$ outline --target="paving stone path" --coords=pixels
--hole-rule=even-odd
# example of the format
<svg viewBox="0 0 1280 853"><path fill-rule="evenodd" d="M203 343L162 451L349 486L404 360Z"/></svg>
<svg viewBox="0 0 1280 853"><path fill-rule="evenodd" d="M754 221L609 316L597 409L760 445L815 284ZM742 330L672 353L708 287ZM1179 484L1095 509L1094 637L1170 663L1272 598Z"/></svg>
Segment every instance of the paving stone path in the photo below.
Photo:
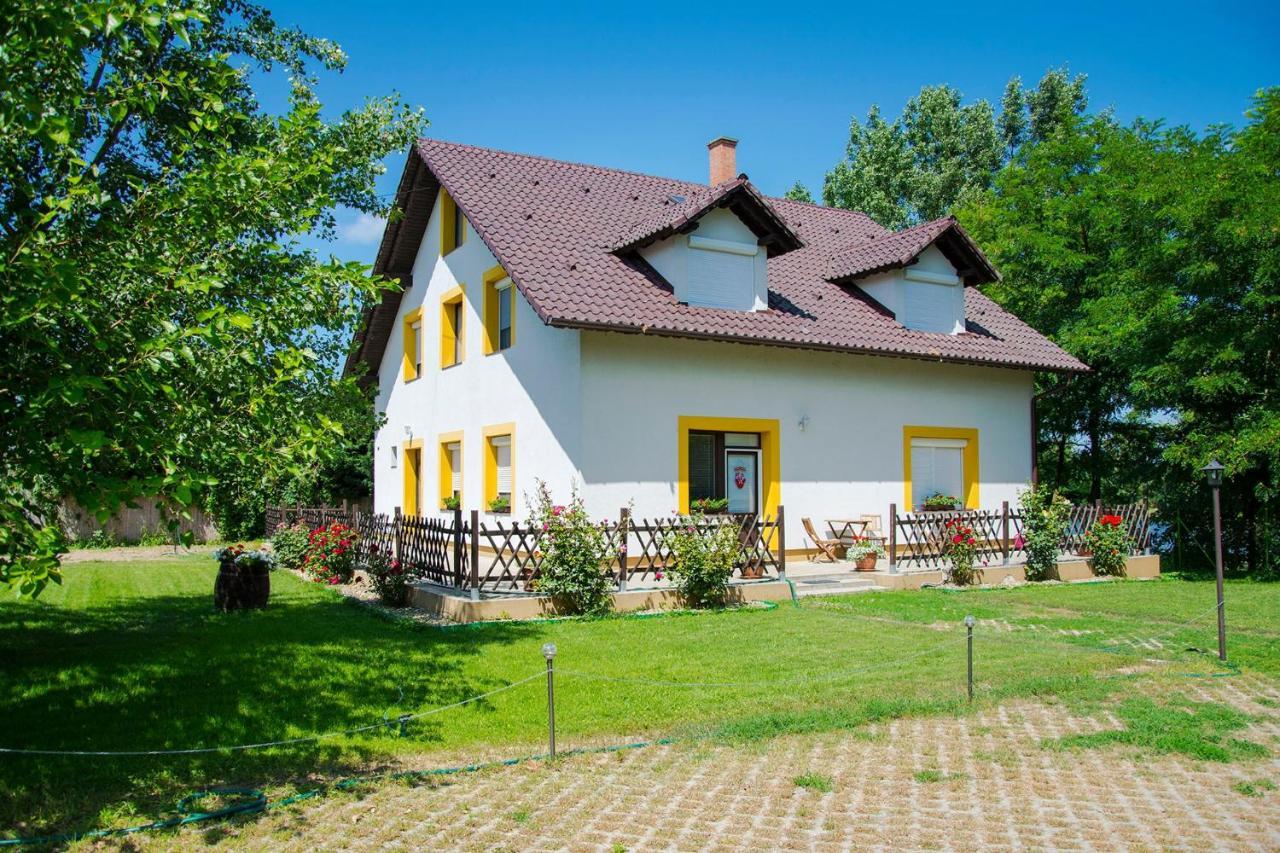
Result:
<svg viewBox="0 0 1280 853"><path fill-rule="evenodd" d="M568 758L554 765L532 763L455 776L433 785L379 784L358 795L336 795L244 822L140 840L144 847L190 848L204 842L226 848L301 851L338 849L611 850L920 850L924 849L1185 850L1280 850L1280 790L1255 790L1252 797L1232 786L1266 780L1280 787L1280 685L1255 676L1180 681L1177 691L1195 701L1226 702L1244 711L1255 721L1236 735L1268 747L1272 757L1227 764L1194 760L1180 755L1145 755L1124 746L1062 752L1043 748L1043 740L1123 726L1109 712L1074 713L1064 706L1020 700L969 716L901 719L855 731L784 737L745 745L682 744ZM826 777L832 789L826 792L796 785L802 773Z"/></svg>

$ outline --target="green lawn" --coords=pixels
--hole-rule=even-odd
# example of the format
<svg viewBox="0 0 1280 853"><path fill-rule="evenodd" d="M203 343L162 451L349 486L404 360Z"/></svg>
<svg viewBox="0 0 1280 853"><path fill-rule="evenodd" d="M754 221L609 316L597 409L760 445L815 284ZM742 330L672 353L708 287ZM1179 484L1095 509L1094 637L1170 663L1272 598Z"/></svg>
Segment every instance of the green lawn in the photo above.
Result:
<svg viewBox="0 0 1280 853"><path fill-rule="evenodd" d="M287 574L274 574L272 606L264 612L222 615L211 612L214 561L206 557L68 566L64 587L48 589L38 602L0 602L0 641L6 651L0 678L0 746L56 749L137 750L227 745L315 735L448 704L543 671L542 643L558 644L557 719L560 748L660 736L754 738L785 732L856 726L889 715L962 711L965 706L963 616L968 613L1032 628L979 631L977 670L980 702L1025 695L1098 696L1129 683L1115 672L1155 653L1112 642L1116 636L1151 637L1213 606L1213 584L1181 581L1137 582L954 594L935 591L869 594L752 611L436 629L384 618ZM545 732L545 684L539 679L486 700L411 723L403 739L382 731L260 751L160 757L0 757L0 831L17 834L134 823L157 816L188 790L214 784L246 784L278 792L390 762L422 768L475 755L520 755L540 748ZM1233 653L1245 665L1276 674L1280 585L1230 584ZM1177 659L1177 673L1214 671L1211 660L1180 649L1214 645L1213 614L1178 632L1159 656ZM679 686L581 678L568 671L625 679L712 682L716 686ZM1079 637L1060 636L1052 627L1098 630Z"/></svg>

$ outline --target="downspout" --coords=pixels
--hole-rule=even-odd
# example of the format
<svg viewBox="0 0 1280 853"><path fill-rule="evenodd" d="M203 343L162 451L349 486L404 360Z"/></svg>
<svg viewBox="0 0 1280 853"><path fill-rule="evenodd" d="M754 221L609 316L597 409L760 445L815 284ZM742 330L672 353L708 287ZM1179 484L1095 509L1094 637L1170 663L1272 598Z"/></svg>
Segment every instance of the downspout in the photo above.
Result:
<svg viewBox="0 0 1280 853"><path fill-rule="evenodd" d="M1033 487L1038 486L1039 482L1038 469L1038 401L1043 397L1058 393L1069 387L1074 380L1076 374L1068 374L1066 382L1032 395L1030 403L1031 483Z"/></svg>

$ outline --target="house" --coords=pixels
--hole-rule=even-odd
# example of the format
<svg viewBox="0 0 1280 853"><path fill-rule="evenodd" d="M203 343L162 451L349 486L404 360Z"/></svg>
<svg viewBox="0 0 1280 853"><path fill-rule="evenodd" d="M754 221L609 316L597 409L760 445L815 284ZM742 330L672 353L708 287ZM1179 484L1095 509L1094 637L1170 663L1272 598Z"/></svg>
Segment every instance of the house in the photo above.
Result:
<svg viewBox="0 0 1280 853"><path fill-rule="evenodd" d="M1088 368L985 296L978 288L999 274L951 217L891 233L861 213L763 196L735 166L735 140L721 138L709 143L710 181L700 184L422 138L410 151L396 199L404 215L388 223L374 268L403 285L367 312L346 369L367 365L385 423L375 437L375 511L436 514L450 497L493 518L525 518L536 479L564 497L576 480L593 515L615 518L624 506L641 518L668 515L700 497L727 497L731 511L773 513L785 502L788 539L800 545L802 516L817 520L912 507L934 492L956 495L971 508L998 508L1032 478L1035 371L1080 372Z"/></svg>

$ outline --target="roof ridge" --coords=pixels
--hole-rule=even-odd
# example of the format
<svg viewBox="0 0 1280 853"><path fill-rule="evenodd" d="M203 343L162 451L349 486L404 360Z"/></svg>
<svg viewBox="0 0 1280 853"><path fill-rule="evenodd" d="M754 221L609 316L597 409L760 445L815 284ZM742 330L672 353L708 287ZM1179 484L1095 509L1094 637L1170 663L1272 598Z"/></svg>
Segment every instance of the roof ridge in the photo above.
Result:
<svg viewBox="0 0 1280 853"><path fill-rule="evenodd" d="M416 137L415 144L424 142L448 146L452 148L486 152L554 164L573 166L605 172L663 181L706 190L720 186L633 170L612 167L580 161L514 151L488 146L482 146L469 143L454 142L434 137ZM760 192L760 197L771 203L779 201L787 203L804 205L823 211L832 212L843 216L850 215L860 217L879 225L871 216L864 211L842 208L790 199L784 196L770 196ZM736 177L730 181L737 181Z"/></svg>

